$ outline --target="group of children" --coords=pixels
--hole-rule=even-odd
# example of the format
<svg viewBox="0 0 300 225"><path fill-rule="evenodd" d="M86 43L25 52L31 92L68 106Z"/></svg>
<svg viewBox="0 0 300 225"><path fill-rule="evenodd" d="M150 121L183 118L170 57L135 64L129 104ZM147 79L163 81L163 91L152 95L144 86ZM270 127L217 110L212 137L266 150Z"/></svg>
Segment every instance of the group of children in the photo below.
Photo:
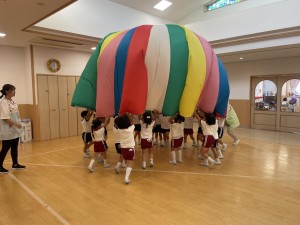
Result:
<svg viewBox="0 0 300 225"><path fill-rule="evenodd" d="M117 174L120 173L120 168L125 166L126 170L124 180L125 184L130 183L130 176L133 166L133 161L135 157L135 139L138 138L137 143L141 145L142 153L142 161L141 166L144 170L147 167L146 158L147 151L149 155L149 166L154 167L153 152L152 147L159 142L162 147L171 144L170 163L175 165L182 162L182 148L187 148L187 138L189 135L193 142L193 146L198 146L202 143L198 157L204 160L200 165L207 166L217 165L221 164L220 158L223 158L222 151L226 149L227 145L222 142L222 138L224 127L224 123L225 119L221 117L217 119L214 113L204 113L196 110L193 116L185 118L177 113L170 118L161 114L156 110L151 111L146 111L144 114L136 116L128 113L115 117L114 122L113 130L115 138L115 147L119 157L118 161L114 169ZM89 147L94 143L94 156L91 160L87 170L94 172L93 166L97 160L102 163L105 169L110 166L107 162L107 154L106 156L107 147L106 140L107 136L106 127L110 121L110 117L102 118L96 118L92 119L93 111L86 110L81 113L82 119L83 130L82 138L84 142L83 157L90 158ZM199 125L197 140L193 137L193 128L194 118L198 119ZM208 153L210 149L212 150L213 158ZM169 133L171 133L171 143L169 143Z"/></svg>

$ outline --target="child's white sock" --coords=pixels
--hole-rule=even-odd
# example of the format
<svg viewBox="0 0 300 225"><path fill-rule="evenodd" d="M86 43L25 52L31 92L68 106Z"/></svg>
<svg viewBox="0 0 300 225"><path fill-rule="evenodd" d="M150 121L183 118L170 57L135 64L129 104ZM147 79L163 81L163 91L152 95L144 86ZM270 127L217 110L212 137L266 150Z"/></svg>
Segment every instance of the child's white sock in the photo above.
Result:
<svg viewBox="0 0 300 225"><path fill-rule="evenodd" d="M178 162L180 162L181 164L182 160L182 150L178 150Z"/></svg>
<svg viewBox="0 0 300 225"><path fill-rule="evenodd" d="M132 170L132 168L131 167L127 167L126 169L125 180L124 180L126 184L130 182L129 177Z"/></svg>
<svg viewBox="0 0 300 225"><path fill-rule="evenodd" d="M94 163L95 163L95 160L93 159L91 159L89 166L91 168L92 168Z"/></svg>

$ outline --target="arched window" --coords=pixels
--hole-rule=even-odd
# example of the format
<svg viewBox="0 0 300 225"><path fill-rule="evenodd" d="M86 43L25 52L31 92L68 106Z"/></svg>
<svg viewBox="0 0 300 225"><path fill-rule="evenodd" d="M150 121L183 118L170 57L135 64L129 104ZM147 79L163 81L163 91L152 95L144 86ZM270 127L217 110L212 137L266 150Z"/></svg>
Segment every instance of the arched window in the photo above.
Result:
<svg viewBox="0 0 300 225"><path fill-rule="evenodd" d="M257 110L272 111L276 111L277 109L277 89L276 85L273 81L269 80L264 80L257 84L255 90L255 109Z"/></svg>
<svg viewBox="0 0 300 225"><path fill-rule="evenodd" d="M300 80L298 79L290 79L283 84L281 94L281 111L290 112L300 112Z"/></svg>

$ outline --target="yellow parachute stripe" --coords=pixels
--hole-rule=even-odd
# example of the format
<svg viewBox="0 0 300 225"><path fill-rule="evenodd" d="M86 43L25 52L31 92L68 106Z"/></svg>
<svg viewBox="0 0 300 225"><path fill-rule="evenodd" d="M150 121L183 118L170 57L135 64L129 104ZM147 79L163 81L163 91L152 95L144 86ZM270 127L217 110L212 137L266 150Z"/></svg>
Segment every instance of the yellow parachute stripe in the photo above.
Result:
<svg viewBox="0 0 300 225"><path fill-rule="evenodd" d="M179 109L180 114L185 117L188 117L192 115L194 111L201 93L202 91L206 76L206 59L204 50L197 36L191 31L182 26L185 31L188 44L189 54L188 68L186 82L180 102Z"/></svg>
<svg viewBox="0 0 300 225"><path fill-rule="evenodd" d="M109 43L116 37L121 33L123 32L121 31L119 32L117 32L112 34L106 38L102 44L99 55L98 59L98 61L102 53Z"/></svg>

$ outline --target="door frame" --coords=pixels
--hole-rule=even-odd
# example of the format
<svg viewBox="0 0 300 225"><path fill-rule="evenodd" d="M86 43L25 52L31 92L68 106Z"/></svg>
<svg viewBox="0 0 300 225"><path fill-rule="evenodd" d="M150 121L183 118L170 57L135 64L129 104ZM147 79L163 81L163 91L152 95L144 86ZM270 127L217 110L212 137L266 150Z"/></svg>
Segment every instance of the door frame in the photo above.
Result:
<svg viewBox="0 0 300 225"><path fill-rule="evenodd" d="M250 85L251 85L250 92L251 96L250 97L250 103L251 119L250 124L251 128L256 129L261 129L281 131L288 132L300 132L300 125L298 121L300 121L300 112L287 112L281 111L281 105L282 97L281 95L282 91L282 87L285 82L291 79L300 79L300 74L290 74L286 75L269 75L255 76L251 76L251 80ZM255 93L256 85L263 80L270 80L274 82L277 88L276 99L276 111L266 111L256 110L255 105ZM263 122L260 124L258 124L257 121ZM294 123L290 121L297 121Z"/></svg>

